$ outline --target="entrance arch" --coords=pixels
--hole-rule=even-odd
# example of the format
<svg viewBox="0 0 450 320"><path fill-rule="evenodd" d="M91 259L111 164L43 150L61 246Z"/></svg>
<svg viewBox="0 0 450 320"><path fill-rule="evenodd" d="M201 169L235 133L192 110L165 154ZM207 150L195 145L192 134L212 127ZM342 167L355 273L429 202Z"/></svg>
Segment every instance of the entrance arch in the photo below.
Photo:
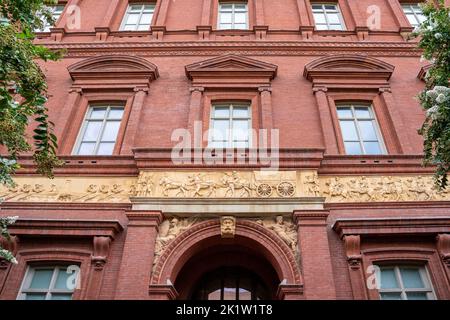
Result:
<svg viewBox="0 0 450 320"><path fill-rule="evenodd" d="M254 222L246 220L237 220L236 224L235 237L231 239L221 239L219 218L199 223L193 226L179 235L170 243L156 262L151 278L150 295L155 291L155 296L160 296L161 288L170 284L175 284L175 289L180 291L177 296L181 299L188 299L190 293L186 291L179 277L183 277L182 269L194 266L196 261L202 256L206 257L208 252L216 255L214 259L208 259L206 263L201 264L204 268L203 272L198 272L197 281L204 273L223 266L224 259L220 260L220 254L228 256L228 261L234 257L254 257L246 262L251 266L251 261L261 260L263 267L258 270L258 276L262 277L268 282L268 286L272 286L271 279L279 284L275 286L277 291L272 294L272 298L287 299L303 299L303 280L294 255L290 248L273 232ZM171 293L171 299L176 296Z"/></svg>

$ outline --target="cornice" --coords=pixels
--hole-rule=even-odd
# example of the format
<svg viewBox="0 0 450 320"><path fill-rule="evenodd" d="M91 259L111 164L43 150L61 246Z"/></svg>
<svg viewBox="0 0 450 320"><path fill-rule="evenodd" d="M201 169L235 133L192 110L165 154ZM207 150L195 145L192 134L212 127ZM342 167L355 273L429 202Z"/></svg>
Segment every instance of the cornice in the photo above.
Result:
<svg viewBox="0 0 450 320"><path fill-rule="evenodd" d="M346 42L328 41L202 41L181 41L177 42L138 42L66 43L44 42L39 44L44 45L51 49L67 49L66 57L85 57L108 54L110 55L119 54L127 54L131 53L142 56L179 56L198 55L205 56L223 54L254 55L310 56L327 54L348 53L356 54L360 53L375 56L404 56L421 57L421 51L416 48L416 43L404 42L364 42L350 41Z"/></svg>

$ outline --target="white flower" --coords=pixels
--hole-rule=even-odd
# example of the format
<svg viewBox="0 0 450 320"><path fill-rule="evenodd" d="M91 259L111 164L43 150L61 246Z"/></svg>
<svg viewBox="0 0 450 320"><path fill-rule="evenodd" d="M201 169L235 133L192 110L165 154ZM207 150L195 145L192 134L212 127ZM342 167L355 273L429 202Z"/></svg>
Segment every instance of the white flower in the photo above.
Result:
<svg viewBox="0 0 450 320"><path fill-rule="evenodd" d="M10 262L14 264L18 264L18 262L16 258L14 257L13 257Z"/></svg>
<svg viewBox="0 0 450 320"><path fill-rule="evenodd" d="M439 110L439 107L436 105L434 105L434 106L427 110L427 116L430 117L434 118L436 117Z"/></svg>
<svg viewBox="0 0 450 320"><path fill-rule="evenodd" d="M444 86L435 86L433 90L435 90L438 94L443 93L449 92L447 91L450 89Z"/></svg>
<svg viewBox="0 0 450 320"><path fill-rule="evenodd" d="M434 100L437 98L438 94L435 90L430 90L426 92L427 97L428 97Z"/></svg>
<svg viewBox="0 0 450 320"><path fill-rule="evenodd" d="M15 223L19 217L17 216L11 216L6 218L7 220L7 224L10 225Z"/></svg>
<svg viewBox="0 0 450 320"><path fill-rule="evenodd" d="M436 101L436 102L440 104L446 101L446 96L442 93L441 93L437 96Z"/></svg>
<svg viewBox="0 0 450 320"><path fill-rule="evenodd" d="M442 38L442 34L440 33L436 33L435 36L436 39L438 39Z"/></svg>

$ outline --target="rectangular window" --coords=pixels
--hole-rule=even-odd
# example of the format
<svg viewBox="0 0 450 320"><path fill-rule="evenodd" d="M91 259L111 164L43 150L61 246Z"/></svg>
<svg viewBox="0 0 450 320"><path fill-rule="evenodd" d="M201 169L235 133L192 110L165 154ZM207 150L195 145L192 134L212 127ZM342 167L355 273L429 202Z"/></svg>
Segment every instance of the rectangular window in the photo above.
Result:
<svg viewBox="0 0 450 320"><path fill-rule="evenodd" d="M385 152L384 146L382 142L375 116L371 107L362 105L345 105L337 107L337 112L345 148L346 154L353 155L360 155L365 154L369 155L384 154Z"/></svg>
<svg viewBox="0 0 450 320"><path fill-rule="evenodd" d="M152 21L155 8L155 4L149 3L138 3L134 4L129 4L120 29L122 31L145 31L150 30L150 26Z"/></svg>
<svg viewBox="0 0 450 320"><path fill-rule="evenodd" d="M248 29L248 8L247 3L243 2L230 3L230 2L219 3L219 11L218 28L222 30L233 29Z"/></svg>
<svg viewBox="0 0 450 320"><path fill-rule="evenodd" d="M79 155L112 155L113 153L120 126L124 110L124 106L103 105L89 108L79 135L74 154Z"/></svg>
<svg viewBox="0 0 450 320"><path fill-rule="evenodd" d="M379 292L381 300L434 300L435 298L433 291L426 269L420 266L380 266L380 287Z"/></svg>
<svg viewBox="0 0 450 320"><path fill-rule="evenodd" d="M315 22L315 26L317 30L345 30L345 25L341 14L339 8L338 4L328 3L312 3L312 10Z"/></svg>
<svg viewBox="0 0 450 320"><path fill-rule="evenodd" d="M244 104L220 104L213 106L211 121L211 125L209 135L209 147L214 148L249 148L250 144L251 130L252 129L250 107Z"/></svg>
<svg viewBox="0 0 450 320"><path fill-rule="evenodd" d="M44 267L29 267L26 273L18 298L20 300L71 300L74 290L74 284L76 284L76 278L74 279L68 278L74 276L79 276L73 272L68 271L66 266L46 266Z"/></svg>
<svg viewBox="0 0 450 320"><path fill-rule="evenodd" d="M422 10L419 5L419 4L415 3L413 4L402 4L402 7L405 14L407 18L411 25L411 26L416 27L420 25L424 20L425 22L425 17L423 14Z"/></svg>
<svg viewBox="0 0 450 320"><path fill-rule="evenodd" d="M55 23L58 21L61 16L63 11L64 11L65 6L63 5L56 5L54 6L48 6L49 10L50 9L53 20L54 18ZM42 23L43 23L43 27L42 29L34 30L37 32L50 32L50 28L54 26L54 25L48 23L48 21L43 17L41 17Z"/></svg>

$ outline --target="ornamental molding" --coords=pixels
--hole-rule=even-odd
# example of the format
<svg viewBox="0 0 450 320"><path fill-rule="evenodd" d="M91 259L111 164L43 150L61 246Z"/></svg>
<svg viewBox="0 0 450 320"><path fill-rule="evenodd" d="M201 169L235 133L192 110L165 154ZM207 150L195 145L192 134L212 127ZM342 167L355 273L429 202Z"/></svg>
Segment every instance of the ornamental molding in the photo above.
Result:
<svg viewBox="0 0 450 320"><path fill-rule="evenodd" d="M378 59L366 55L352 54L339 54L337 55L332 55L319 58L309 63L305 66L303 76L317 86L321 86L327 88L335 86L351 85L353 87L355 86L368 85L380 87L381 86L387 86L395 67Z"/></svg>
<svg viewBox="0 0 450 320"><path fill-rule="evenodd" d="M302 56L322 56L325 54L341 54L347 52L354 54L364 54L374 56L407 56L420 57L422 52L416 48L416 43L400 42L342 42L320 41L284 41L278 42L256 41L238 41L234 42L210 41L206 42L193 41L180 42L125 42L121 43L117 42L111 43L44 43L42 44L51 49L64 49L68 50L66 57L84 57L109 54L110 55L116 55L130 54L142 56L184 56L188 55L209 56L215 56L219 54L252 55L269 56L273 55Z"/></svg>
<svg viewBox="0 0 450 320"><path fill-rule="evenodd" d="M122 53L115 55L104 55L91 57L78 62L69 66L68 71L73 81L73 88L90 88L94 86L99 86L98 82L101 78L101 87L114 86L114 87L123 86L146 91L151 81L156 80L159 76L158 70L157 66L151 63L144 58L130 55L125 55Z"/></svg>
<svg viewBox="0 0 450 320"><path fill-rule="evenodd" d="M311 210L317 209L314 203L362 203L450 201L450 188L443 190L436 190L432 175L320 175L315 171L304 170L300 171L261 171L257 170L223 171L196 170L176 171L170 170L152 171L142 170L137 177L57 177L51 180L40 177L19 176L15 178L16 186L0 186L0 196L7 205L25 203L67 203L67 205L79 203L92 204L100 203L121 204L132 204L134 209L151 210L175 210L189 200L193 207L200 206L210 199L216 199L225 201L237 199L245 200L250 204L257 205L266 201L266 205L275 206L281 205L285 209L292 206L292 201L311 202Z"/></svg>
<svg viewBox="0 0 450 320"><path fill-rule="evenodd" d="M186 75L192 82L194 86L207 87L217 87L230 86L234 85L240 88L245 87L251 87L270 86L270 81L276 77L278 66L258 60L232 54L226 54L221 56L201 61L185 66Z"/></svg>

